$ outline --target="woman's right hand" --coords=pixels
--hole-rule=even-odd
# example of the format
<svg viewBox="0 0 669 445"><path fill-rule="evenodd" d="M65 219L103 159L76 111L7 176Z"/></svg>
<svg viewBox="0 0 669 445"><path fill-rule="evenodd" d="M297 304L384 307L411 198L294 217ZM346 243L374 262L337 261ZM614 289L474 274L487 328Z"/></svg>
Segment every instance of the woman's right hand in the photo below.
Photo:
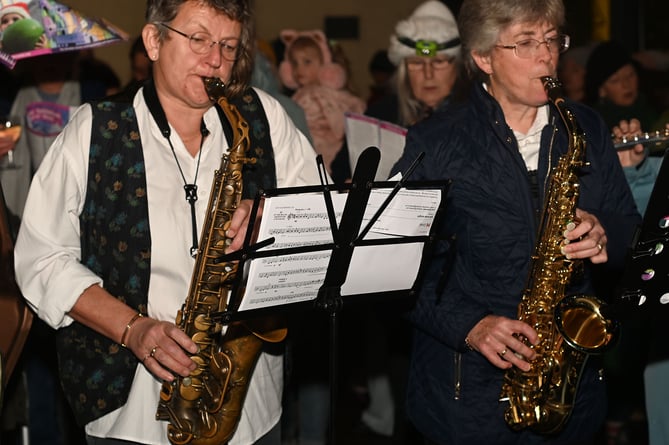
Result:
<svg viewBox="0 0 669 445"><path fill-rule="evenodd" d="M197 345L181 330L174 323L158 320L145 316L136 320L128 332L127 345L135 354L150 372L162 380L173 381L175 377L173 373L186 377L196 368L196 364L187 353L196 354L198 349Z"/></svg>
<svg viewBox="0 0 669 445"><path fill-rule="evenodd" d="M494 365L502 369L508 369L515 366L525 371L530 369L529 361L534 359L536 355L534 351L518 338L525 337L531 345L536 343L538 339L538 334L531 326L524 322L518 320L496 315L488 315L479 321L471 330L467 336L467 342L470 347L483 355Z"/></svg>

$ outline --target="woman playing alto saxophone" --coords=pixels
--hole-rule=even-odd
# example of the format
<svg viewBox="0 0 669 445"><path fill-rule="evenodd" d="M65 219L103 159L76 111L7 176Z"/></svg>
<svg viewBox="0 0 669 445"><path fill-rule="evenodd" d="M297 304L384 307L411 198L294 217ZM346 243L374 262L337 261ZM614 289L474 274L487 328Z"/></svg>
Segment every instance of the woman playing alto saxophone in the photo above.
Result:
<svg viewBox="0 0 669 445"><path fill-rule="evenodd" d="M538 235L538 221L551 171L569 147L569 134L555 107L549 102L542 78L555 77L558 57L568 47L569 38L560 32L565 18L562 0L464 0L458 18L464 60L471 84L464 96L439 113L409 129L405 150L393 172L404 171L421 151L426 157L411 176L412 180L451 179L441 231L448 243L435 251L414 309L408 316L415 325L414 344L409 374L408 413L413 423L430 444L509 444L572 443L593 437L603 421L606 409L605 389L595 360L589 361L582 377L574 408L563 432L547 438L529 429L513 430L507 425L504 414L509 404L499 401L505 371L513 366L527 372L536 353L527 344L537 344L538 334L529 324L516 319ZM586 135L585 161L590 163L579 171L580 193L573 221L564 221L562 255L574 260L584 260L585 279L570 286L579 292L591 293L590 268L623 263L625 250L639 217L613 148L609 131L590 108L566 100ZM518 336L529 339L526 345Z"/></svg>
<svg viewBox="0 0 669 445"><path fill-rule="evenodd" d="M79 423L85 426L89 444L117 443L168 444L166 423L155 419L162 379L170 381L177 375L185 377L196 367L191 359L198 346L175 325L175 317L188 292L200 230L207 208L213 176L229 143L225 135L223 123L204 86L203 78L217 77L228 85L226 96L244 114L244 103L258 111L245 116L266 129L266 138L251 140L257 163L244 174L244 190L251 193L258 188L294 186L320 183L313 149L289 119L280 105L267 94L249 88L253 42L251 12L245 0L149 0L142 36L153 66L153 77L128 104L111 101L82 106L49 151L32 184L16 249L16 274L23 294L44 320L56 329L63 387ZM278 424L281 412L282 356L262 353L252 376L237 433L231 438L231 444L280 443ZM234 237L233 248L240 245L250 201L244 200L235 212L228 235Z"/></svg>

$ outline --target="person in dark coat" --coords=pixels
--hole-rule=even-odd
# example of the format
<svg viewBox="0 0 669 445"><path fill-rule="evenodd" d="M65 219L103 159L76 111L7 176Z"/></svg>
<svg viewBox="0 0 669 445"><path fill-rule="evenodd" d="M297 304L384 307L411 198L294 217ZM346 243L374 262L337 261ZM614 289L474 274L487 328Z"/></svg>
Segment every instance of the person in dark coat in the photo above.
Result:
<svg viewBox="0 0 669 445"><path fill-rule="evenodd" d="M615 41L605 41L595 46L587 60L585 82L585 102L590 105L601 114L605 122L611 129L622 120L638 119L644 131L663 129L664 124L658 125L659 113L648 98L640 88L640 75L638 63L633 59L631 54L622 44Z"/></svg>
<svg viewBox="0 0 669 445"><path fill-rule="evenodd" d="M537 368L535 347L543 333L517 318L519 307L539 237L539 218L550 184L550 173L573 140L556 106L548 100L543 77L555 77L559 55L568 48L570 38L559 31L564 22L564 6L561 0L464 0L458 20L465 66L471 83L468 94L409 129L404 153L391 173L405 172L421 152L426 155L411 176L412 181L450 179L452 183L444 200L445 213L438 229L441 239L433 251L416 304L408 315L415 328L407 395L408 416L428 444L565 444L588 443L601 427L607 407L605 386L596 357L588 360L580 377L573 407L561 432L550 435L538 434L530 427L511 428L504 419L510 403L501 399L504 373L514 367L523 371ZM585 133L587 165L578 170L579 196L571 226L564 220L564 232L560 232L561 252L555 260L582 260L583 270L568 287L567 291L592 295L591 269L622 264L635 227L641 221L611 141L610 132L597 113L583 105L566 99L565 104Z"/></svg>

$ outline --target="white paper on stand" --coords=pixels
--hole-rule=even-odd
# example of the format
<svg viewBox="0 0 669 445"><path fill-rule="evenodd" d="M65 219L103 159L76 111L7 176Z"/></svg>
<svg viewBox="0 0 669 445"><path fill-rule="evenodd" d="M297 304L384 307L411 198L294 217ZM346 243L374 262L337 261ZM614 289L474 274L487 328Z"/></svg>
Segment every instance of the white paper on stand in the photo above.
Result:
<svg viewBox="0 0 669 445"><path fill-rule="evenodd" d="M326 247L322 250L252 259L248 264L246 290L239 311L314 300L324 282L331 255L331 248ZM266 198L258 235L260 241L274 236L276 242L260 251L308 246L326 246L333 243L331 230L323 195L307 193ZM425 242L414 242L401 244L361 246L355 248L345 283L341 289L341 296L409 289L415 282ZM411 190L401 189L373 226L365 238L420 236L428 235L441 200L441 190L429 189ZM387 189L374 189L371 194L362 224L361 231L391 191ZM334 193L332 199L338 225L347 198L346 194Z"/></svg>
<svg viewBox="0 0 669 445"><path fill-rule="evenodd" d="M375 177L375 181L386 181L393 166L400 157L404 148L407 129L392 123L357 113L346 113L346 137L350 163L352 173L355 169L355 166L360 155L365 149L371 146L378 147L381 153L380 163Z"/></svg>

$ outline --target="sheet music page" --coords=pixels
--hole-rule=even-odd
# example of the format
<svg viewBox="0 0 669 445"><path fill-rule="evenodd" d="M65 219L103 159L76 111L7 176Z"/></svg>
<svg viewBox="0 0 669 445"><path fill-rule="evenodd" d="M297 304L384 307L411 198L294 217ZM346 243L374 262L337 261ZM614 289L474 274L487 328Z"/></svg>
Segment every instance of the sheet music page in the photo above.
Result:
<svg viewBox="0 0 669 445"><path fill-rule="evenodd" d="M302 253L255 259L249 262L246 290L239 311L312 300L316 298L325 278L332 250L326 248L316 252ZM259 241L275 236L275 243L262 249L262 251L313 245L325 245L333 243L323 194L290 194L265 199L258 237ZM392 245L356 247L349 272L342 288L342 295L408 289L412 287L417 274L424 242ZM423 235L429 234L441 197L441 190L411 190L401 189L367 234L366 239ZM387 189L374 189L371 194L362 224L362 231L391 191ZM343 193L331 195L338 224L348 195Z"/></svg>
<svg viewBox="0 0 669 445"><path fill-rule="evenodd" d="M403 152L405 144L407 129L403 127L384 121L379 121L379 148L381 152L381 156L379 166L375 178L376 181L383 181L387 180L394 165L401 156Z"/></svg>
<svg viewBox="0 0 669 445"><path fill-rule="evenodd" d="M352 172L354 171L360 154L367 148L371 146L378 147L380 143L379 120L362 114L346 112L345 115L345 130L347 145L349 153L349 160Z"/></svg>
<svg viewBox="0 0 669 445"><path fill-rule="evenodd" d="M357 247L354 251L347 277L341 291L342 296L408 289L412 288L418 273L425 243L408 243ZM374 239L386 237L422 236L429 235L441 198L441 190L409 190L403 189L394 198L373 226L365 239ZM391 189L375 189L371 195L362 225L363 229L389 193Z"/></svg>
<svg viewBox="0 0 669 445"><path fill-rule="evenodd" d="M354 171L360 154L367 148L371 146L379 148L381 155L379 166L375 177L375 181L383 181L387 180L392 167L400 157L404 148L407 129L398 125L357 113L346 113L346 137L351 171Z"/></svg>
<svg viewBox="0 0 669 445"><path fill-rule="evenodd" d="M256 309L269 306L300 302L315 299L324 280L331 253L329 249L314 252L293 254L252 260L249 269L246 291L239 310ZM284 195L265 199L262 217L258 235L258 241L274 236L275 242L261 251L313 245L324 245L333 242L332 233L323 194L302 194L300 195ZM338 222L341 217L347 195L336 193L332 195L334 207Z"/></svg>

